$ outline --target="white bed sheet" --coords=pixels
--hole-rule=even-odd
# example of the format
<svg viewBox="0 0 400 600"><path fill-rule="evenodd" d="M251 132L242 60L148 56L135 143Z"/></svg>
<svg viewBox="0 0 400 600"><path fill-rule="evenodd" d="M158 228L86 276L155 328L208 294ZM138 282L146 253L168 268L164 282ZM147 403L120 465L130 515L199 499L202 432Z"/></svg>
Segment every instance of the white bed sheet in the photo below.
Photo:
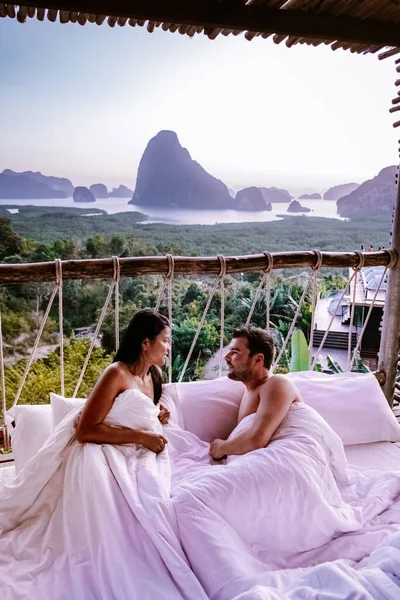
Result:
<svg viewBox="0 0 400 600"><path fill-rule="evenodd" d="M357 469L361 469L387 471L400 471L400 444L388 442L376 442L372 443L344 446L345 452L349 465Z"/></svg>
<svg viewBox="0 0 400 600"><path fill-rule="evenodd" d="M400 470L400 444L396 444L389 442L376 442L372 443L345 446L345 453L350 466L362 469L374 469L384 471ZM11 482L15 476L15 466L13 464L0 467L0 486Z"/></svg>

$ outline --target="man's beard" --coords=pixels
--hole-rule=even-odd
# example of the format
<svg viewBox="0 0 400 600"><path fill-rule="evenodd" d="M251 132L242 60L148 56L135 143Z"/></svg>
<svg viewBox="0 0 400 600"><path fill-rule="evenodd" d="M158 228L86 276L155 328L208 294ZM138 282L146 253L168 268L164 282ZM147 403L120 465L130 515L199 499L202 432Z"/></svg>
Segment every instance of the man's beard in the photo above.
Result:
<svg viewBox="0 0 400 600"><path fill-rule="evenodd" d="M227 375L229 379L236 381L240 381L243 382L247 381L250 377L250 370L248 367L240 370L234 370L230 371Z"/></svg>

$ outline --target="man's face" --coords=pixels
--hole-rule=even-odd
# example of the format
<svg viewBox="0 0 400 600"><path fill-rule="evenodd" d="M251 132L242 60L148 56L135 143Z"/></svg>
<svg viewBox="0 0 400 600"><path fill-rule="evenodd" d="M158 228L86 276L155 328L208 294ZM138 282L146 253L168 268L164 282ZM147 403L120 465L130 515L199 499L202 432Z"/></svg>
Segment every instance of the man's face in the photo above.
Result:
<svg viewBox="0 0 400 600"><path fill-rule="evenodd" d="M225 360L228 366L228 376L230 379L243 382L248 380L251 376L252 372L252 361L247 344L247 338L233 338L229 345L229 350L225 357Z"/></svg>

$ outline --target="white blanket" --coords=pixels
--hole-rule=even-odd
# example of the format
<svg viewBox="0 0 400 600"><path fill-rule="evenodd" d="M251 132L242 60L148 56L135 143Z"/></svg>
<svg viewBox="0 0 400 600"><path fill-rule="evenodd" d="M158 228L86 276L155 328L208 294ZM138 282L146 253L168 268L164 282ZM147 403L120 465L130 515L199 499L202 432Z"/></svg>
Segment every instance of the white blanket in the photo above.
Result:
<svg viewBox="0 0 400 600"><path fill-rule="evenodd" d="M348 471L341 441L319 416L306 405L294 404L268 447L241 457L230 457L225 464L212 464L207 444L172 423L163 429L169 440L168 449L158 456L135 445L114 446L78 443L73 436L80 408L64 420L37 456L20 473L13 485L0 490L0 587L3 600L15 600L30 597L53 600L123 600L190 599L236 600L338 598L393 600L400 595L400 478L400 474ZM157 409L148 398L135 389L119 395L105 422L161 432ZM236 431L251 426L253 415L241 421ZM366 558L380 542L382 546Z"/></svg>

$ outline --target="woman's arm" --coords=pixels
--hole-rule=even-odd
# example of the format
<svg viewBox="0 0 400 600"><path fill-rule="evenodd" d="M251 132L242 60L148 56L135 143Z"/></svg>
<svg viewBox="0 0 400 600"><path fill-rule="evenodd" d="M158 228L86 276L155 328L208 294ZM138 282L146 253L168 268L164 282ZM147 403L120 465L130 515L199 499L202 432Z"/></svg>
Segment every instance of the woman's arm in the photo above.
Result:
<svg viewBox="0 0 400 600"><path fill-rule="evenodd" d="M253 426L239 434L229 440L214 440L210 446L210 453L213 458L218 459L228 455L241 455L266 446L274 433L284 419L291 404L295 398L291 382L274 375L274 381L270 381L267 386L260 389L260 401Z"/></svg>
<svg viewBox="0 0 400 600"><path fill-rule="evenodd" d="M99 379L92 391L83 409L78 422L76 434L77 440L83 443L88 442L100 444L104 443L117 445L131 443L137 443L155 452L160 452L164 447L167 440L158 434L151 432L122 427L112 427L103 423L114 402L116 396L125 389L125 374L119 365L113 363L107 368Z"/></svg>

